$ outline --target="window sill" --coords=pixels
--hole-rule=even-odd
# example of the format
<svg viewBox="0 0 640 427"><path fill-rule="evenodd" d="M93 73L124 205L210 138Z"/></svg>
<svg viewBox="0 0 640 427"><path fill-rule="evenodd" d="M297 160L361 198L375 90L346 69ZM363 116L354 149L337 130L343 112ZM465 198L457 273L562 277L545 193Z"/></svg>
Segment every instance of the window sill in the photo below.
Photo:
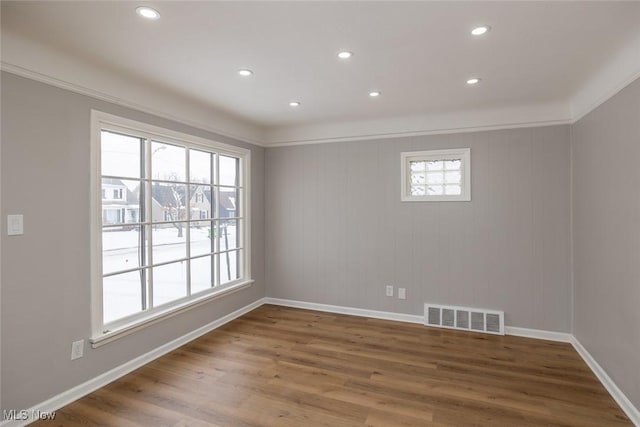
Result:
<svg viewBox="0 0 640 427"><path fill-rule="evenodd" d="M120 326L100 335L91 337L90 340L92 348L97 348L166 319L194 308L221 297L231 294L249 287L254 283L254 280L249 279L200 297L169 308L163 311L153 313L147 317L142 318L128 324Z"/></svg>
<svg viewBox="0 0 640 427"><path fill-rule="evenodd" d="M406 195L401 197L401 202L467 202L471 201L471 197L468 195L462 195L426 196L410 196Z"/></svg>

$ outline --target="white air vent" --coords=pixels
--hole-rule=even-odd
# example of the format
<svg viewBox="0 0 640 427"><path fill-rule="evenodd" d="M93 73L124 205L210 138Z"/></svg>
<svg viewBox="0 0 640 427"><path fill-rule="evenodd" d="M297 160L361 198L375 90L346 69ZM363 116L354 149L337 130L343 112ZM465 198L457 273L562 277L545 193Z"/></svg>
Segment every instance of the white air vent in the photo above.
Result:
<svg viewBox="0 0 640 427"><path fill-rule="evenodd" d="M446 306L431 304L425 304L425 326L431 326L445 328L480 332L493 334L504 335L504 312L500 311L454 306Z"/></svg>

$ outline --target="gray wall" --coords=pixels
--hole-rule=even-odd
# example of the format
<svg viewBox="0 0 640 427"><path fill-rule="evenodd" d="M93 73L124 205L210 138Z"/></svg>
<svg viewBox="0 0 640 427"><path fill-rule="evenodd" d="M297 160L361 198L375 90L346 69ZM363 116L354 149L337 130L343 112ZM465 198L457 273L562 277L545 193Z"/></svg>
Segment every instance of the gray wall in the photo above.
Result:
<svg viewBox="0 0 640 427"><path fill-rule="evenodd" d="M571 331L571 314L569 210L570 175L569 166L569 126L546 127L275 148L266 152L266 204L265 211L267 296L411 314L422 314L424 302L504 309L507 325L556 331ZM472 167L472 202L400 202L400 152L405 151L446 148L471 147ZM384 286L407 287L407 301L385 297Z"/></svg>
<svg viewBox="0 0 640 427"><path fill-rule="evenodd" d="M264 296L263 208L264 149L246 144L146 114L2 72L2 144L1 184L3 229L1 274L2 278L1 310L2 346L2 408L23 409L40 402L168 342ZM85 357L75 361L70 360L71 341L90 337L89 196L90 160L89 156L90 112L91 108L191 134L249 148L252 152L252 270L256 282L253 287L214 301L96 349L85 346ZM25 231L24 236L6 237L6 214L24 213Z"/></svg>
<svg viewBox="0 0 640 427"><path fill-rule="evenodd" d="M640 80L636 80L612 98L572 126L574 270L574 334L638 409L640 406L640 147Z"/></svg>

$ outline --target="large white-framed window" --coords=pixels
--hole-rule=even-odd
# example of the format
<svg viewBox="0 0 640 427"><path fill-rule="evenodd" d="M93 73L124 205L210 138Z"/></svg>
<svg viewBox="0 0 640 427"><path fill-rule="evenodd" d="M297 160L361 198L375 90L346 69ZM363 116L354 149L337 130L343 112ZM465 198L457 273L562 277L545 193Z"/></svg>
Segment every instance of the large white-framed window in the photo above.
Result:
<svg viewBox="0 0 640 427"><path fill-rule="evenodd" d="M93 110L91 116L91 176L92 344L96 347L145 326L214 298L242 289L252 283L250 267L250 212L249 199L250 150L173 131Z"/></svg>
<svg viewBox="0 0 640 427"><path fill-rule="evenodd" d="M471 175L470 148L449 149L408 152L401 152L401 201L471 201Z"/></svg>

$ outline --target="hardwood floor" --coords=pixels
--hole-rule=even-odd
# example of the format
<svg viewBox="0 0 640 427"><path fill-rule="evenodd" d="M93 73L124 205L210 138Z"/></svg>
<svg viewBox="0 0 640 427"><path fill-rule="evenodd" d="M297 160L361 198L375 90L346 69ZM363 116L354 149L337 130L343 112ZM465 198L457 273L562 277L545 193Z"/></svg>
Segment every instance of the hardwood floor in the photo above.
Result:
<svg viewBox="0 0 640 427"><path fill-rule="evenodd" d="M497 336L436 329L410 324L265 305L135 371L87 396L57 411L56 420L33 424L39 426L257 426L482 426L538 426L542 425L607 426L632 425L570 344L507 336Z"/></svg>

